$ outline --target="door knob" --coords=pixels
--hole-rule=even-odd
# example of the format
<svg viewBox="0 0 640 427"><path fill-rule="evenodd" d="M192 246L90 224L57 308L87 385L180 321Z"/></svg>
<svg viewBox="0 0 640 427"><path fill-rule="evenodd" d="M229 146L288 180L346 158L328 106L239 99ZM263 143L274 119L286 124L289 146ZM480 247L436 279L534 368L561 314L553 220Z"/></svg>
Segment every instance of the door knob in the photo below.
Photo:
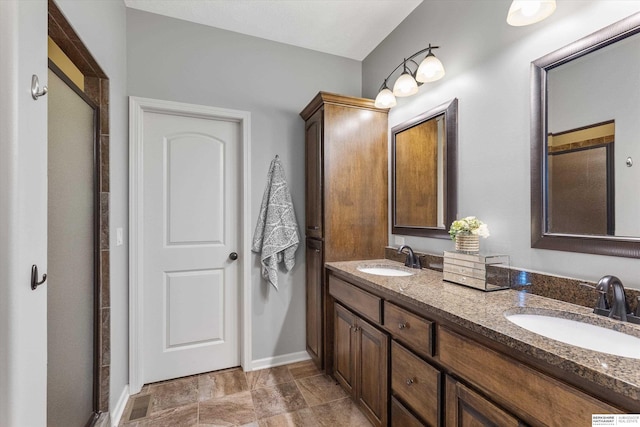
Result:
<svg viewBox="0 0 640 427"><path fill-rule="evenodd" d="M238 254L236 252L232 252L229 254L229 258L232 260L237 260L238 258Z"/></svg>

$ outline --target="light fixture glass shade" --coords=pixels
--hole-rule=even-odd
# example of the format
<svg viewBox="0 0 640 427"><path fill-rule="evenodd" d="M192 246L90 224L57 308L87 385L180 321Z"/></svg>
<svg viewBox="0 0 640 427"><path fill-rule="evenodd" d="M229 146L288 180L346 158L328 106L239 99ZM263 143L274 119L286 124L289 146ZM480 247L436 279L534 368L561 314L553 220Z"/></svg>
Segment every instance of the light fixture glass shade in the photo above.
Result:
<svg viewBox="0 0 640 427"><path fill-rule="evenodd" d="M405 71L400 76L396 81L393 88L393 94L397 97L405 97L413 95L418 92L418 86L416 81L411 74Z"/></svg>
<svg viewBox="0 0 640 427"><path fill-rule="evenodd" d="M423 60L420 64L416 74L415 80L419 82L432 82L436 81L440 79L445 75L445 71L443 65L439 59L435 57L432 53L429 53Z"/></svg>
<svg viewBox="0 0 640 427"><path fill-rule="evenodd" d="M550 16L556 9L556 0L513 0L507 16L507 24L514 26L524 26L536 23Z"/></svg>
<svg viewBox="0 0 640 427"><path fill-rule="evenodd" d="M390 108L395 107L397 103L396 98L392 92L389 88L386 87L380 91L375 100L375 107L380 108Z"/></svg>

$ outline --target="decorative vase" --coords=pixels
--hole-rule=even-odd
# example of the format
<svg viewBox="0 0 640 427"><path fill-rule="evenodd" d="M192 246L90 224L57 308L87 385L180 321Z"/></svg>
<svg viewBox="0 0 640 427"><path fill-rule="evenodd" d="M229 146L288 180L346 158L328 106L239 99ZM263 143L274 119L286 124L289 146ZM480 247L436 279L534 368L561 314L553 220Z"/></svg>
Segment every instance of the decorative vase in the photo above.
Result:
<svg viewBox="0 0 640 427"><path fill-rule="evenodd" d="M455 239L455 250L460 252L473 253L479 253L479 235L471 234L458 234Z"/></svg>

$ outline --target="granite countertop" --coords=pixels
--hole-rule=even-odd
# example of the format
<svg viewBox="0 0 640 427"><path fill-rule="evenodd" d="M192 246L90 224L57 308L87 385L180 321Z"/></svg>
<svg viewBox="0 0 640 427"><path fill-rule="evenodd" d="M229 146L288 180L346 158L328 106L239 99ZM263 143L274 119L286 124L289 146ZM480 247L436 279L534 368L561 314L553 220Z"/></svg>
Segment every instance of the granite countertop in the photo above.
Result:
<svg viewBox="0 0 640 427"><path fill-rule="evenodd" d="M407 268L401 263L385 259L375 260L333 262L325 263L328 269L338 272L345 278L351 278L369 286L371 291L379 291L392 295L400 301L405 301L413 307L422 308L435 315L532 357L562 369L631 399L640 400L640 360L607 354L570 345L541 336L520 327L505 318L505 313L530 312L547 313L551 311L564 317L587 317L589 322L622 331L640 338L640 326L622 322L596 315L588 308L512 289L486 292L443 281L443 273L428 269L417 270ZM357 270L361 266L371 267L378 266L405 269L415 274L410 276L394 277L373 275Z"/></svg>

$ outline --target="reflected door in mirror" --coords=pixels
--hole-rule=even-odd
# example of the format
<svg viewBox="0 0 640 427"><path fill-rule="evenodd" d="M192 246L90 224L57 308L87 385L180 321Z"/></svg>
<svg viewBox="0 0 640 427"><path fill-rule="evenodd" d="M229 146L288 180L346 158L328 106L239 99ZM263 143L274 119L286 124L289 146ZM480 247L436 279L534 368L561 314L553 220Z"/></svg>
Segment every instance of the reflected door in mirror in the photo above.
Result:
<svg viewBox="0 0 640 427"><path fill-rule="evenodd" d="M582 235L615 235L614 172L614 145L615 123L611 121L548 135L547 176L548 181L547 198L547 229L549 233Z"/></svg>
<svg viewBox="0 0 640 427"><path fill-rule="evenodd" d="M442 227L443 214L442 199L442 164L442 156L437 154L442 152L443 138L441 125L443 116L439 116L404 131L396 135L395 157L396 165L396 206L413 207L409 209L397 209L396 214L396 223L403 226L416 227Z"/></svg>

